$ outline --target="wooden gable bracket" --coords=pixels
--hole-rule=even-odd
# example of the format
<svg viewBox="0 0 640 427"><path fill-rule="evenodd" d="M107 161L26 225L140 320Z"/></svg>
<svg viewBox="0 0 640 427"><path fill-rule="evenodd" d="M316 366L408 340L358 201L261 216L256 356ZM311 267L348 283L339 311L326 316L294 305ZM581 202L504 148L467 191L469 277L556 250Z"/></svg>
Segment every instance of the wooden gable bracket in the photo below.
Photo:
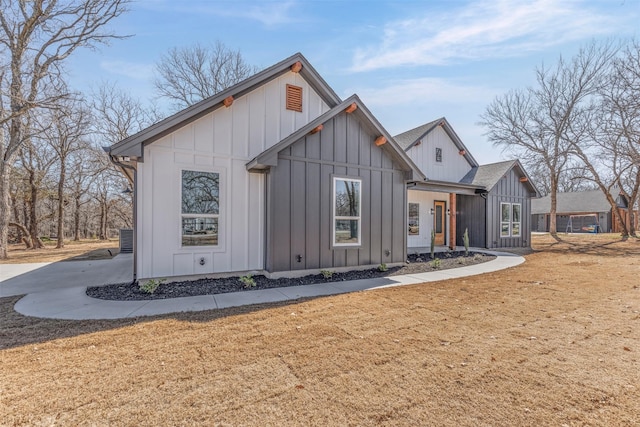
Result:
<svg viewBox="0 0 640 427"><path fill-rule="evenodd" d="M464 149L460 149L462 150L459 150L459 154L463 156L467 153L466 152Z"/></svg>
<svg viewBox="0 0 640 427"><path fill-rule="evenodd" d="M228 108L229 107L233 104L234 100L233 96L229 95L231 96L229 96L223 100L223 105Z"/></svg>
<svg viewBox="0 0 640 427"><path fill-rule="evenodd" d="M353 112L357 109L357 104L355 102L350 105L344 110L347 114L349 114Z"/></svg>
<svg viewBox="0 0 640 427"><path fill-rule="evenodd" d="M378 137L374 140L376 146L380 146L384 145L387 141L386 137L382 135Z"/></svg>
<svg viewBox="0 0 640 427"><path fill-rule="evenodd" d="M302 64L300 61L296 61L290 68L290 70L294 73L299 73L299 72L302 68Z"/></svg>
<svg viewBox="0 0 640 427"><path fill-rule="evenodd" d="M525 176L521 177L520 177L519 181L522 182L528 182L528 178Z"/></svg>
<svg viewBox="0 0 640 427"><path fill-rule="evenodd" d="M319 132L323 129L323 125L321 124L320 124L314 128L310 132L310 134L314 134Z"/></svg>

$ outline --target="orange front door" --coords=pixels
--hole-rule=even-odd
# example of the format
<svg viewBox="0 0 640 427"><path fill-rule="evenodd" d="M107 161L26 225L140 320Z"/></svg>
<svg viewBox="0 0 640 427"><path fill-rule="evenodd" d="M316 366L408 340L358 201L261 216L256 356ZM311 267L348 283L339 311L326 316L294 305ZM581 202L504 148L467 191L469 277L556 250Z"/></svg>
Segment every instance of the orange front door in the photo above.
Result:
<svg viewBox="0 0 640 427"><path fill-rule="evenodd" d="M446 237L445 234L446 229L445 216L445 212L446 202L442 201L434 201L434 219L435 241L435 245L444 245Z"/></svg>

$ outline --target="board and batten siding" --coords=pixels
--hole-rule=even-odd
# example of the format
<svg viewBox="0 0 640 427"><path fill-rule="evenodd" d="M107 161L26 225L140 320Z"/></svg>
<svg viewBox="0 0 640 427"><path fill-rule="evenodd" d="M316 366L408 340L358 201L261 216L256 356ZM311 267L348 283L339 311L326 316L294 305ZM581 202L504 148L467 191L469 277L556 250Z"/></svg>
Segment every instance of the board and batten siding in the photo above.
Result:
<svg viewBox="0 0 640 427"><path fill-rule="evenodd" d="M273 272L312 269L326 269L406 261L406 203L405 174L380 147L374 145L375 136L353 115L341 113L325 123L321 132L307 135L279 153L277 166L272 167L268 173L267 254L267 270ZM333 211L333 176L362 179L361 192L361 245L357 247L334 247L332 243Z"/></svg>
<svg viewBox="0 0 640 427"><path fill-rule="evenodd" d="M456 246L464 246L464 241L463 236L466 228L468 230L469 244L472 247L478 247L482 248L486 247L486 200L479 195L459 195L456 196Z"/></svg>
<svg viewBox="0 0 640 427"><path fill-rule="evenodd" d="M531 243L530 239L531 233L531 199L532 195L526 185L520 181L520 175L512 168L505 176L500 179L496 185L492 188L487 197L487 235L486 248L492 248L529 247ZM501 218L500 203L521 203L521 232L519 237L500 237L500 224Z"/></svg>
<svg viewBox="0 0 640 427"><path fill-rule="evenodd" d="M430 180L454 182L459 182L469 171L472 167L465 158L464 156L459 154L459 150L452 140L442 128L438 126L423 138L421 143L413 146L406 152L422 172L423 170ZM442 148L442 162L436 162L436 147Z"/></svg>
<svg viewBox="0 0 640 427"><path fill-rule="evenodd" d="M328 106L300 74L288 72L234 101L229 108L220 108L162 138L144 147L144 163L138 163L138 217L140 221L137 230L139 279L225 272L260 270L264 269L265 219L265 175L246 172L246 162L328 110ZM219 245L215 246L181 247L181 174L184 169L220 173ZM285 109L286 84L298 85L303 89L303 112L296 112ZM200 265L200 259L204 259L204 265Z"/></svg>

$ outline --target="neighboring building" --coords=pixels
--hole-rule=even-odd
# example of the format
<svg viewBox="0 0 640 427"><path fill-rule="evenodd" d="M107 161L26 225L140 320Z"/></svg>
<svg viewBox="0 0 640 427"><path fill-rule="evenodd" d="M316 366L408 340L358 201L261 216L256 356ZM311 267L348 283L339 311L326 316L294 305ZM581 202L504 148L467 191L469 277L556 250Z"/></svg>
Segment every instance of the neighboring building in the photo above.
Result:
<svg viewBox="0 0 640 427"><path fill-rule="evenodd" d="M453 247L462 245L464 230L468 229L471 246L489 248L530 247L530 199L538 194L519 161L509 161L480 166L444 117L395 136L395 139L427 177L426 181L414 183L409 186L408 251L420 251L430 246L432 229L435 233L435 244Z"/></svg>
<svg viewBox="0 0 640 427"><path fill-rule="evenodd" d="M297 54L214 96L202 101L112 146L109 154L135 182L135 266L137 278L163 277L253 271L279 272L302 269L321 269L397 263L406 261L406 182L425 179L412 162L356 96L342 102L301 54Z"/></svg>
<svg viewBox="0 0 640 427"><path fill-rule="evenodd" d="M621 227L604 193L600 190L591 190L587 191L557 193L556 218L556 228L558 232L575 232L580 233L597 232L621 232ZM532 200L532 231L543 232L549 232L551 201L549 195ZM611 193L616 202L617 207L625 224L631 224L630 211L627 198L615 188ZM635 214L635 229L637 229L638 221L638 213L636 209Z"/></svg>

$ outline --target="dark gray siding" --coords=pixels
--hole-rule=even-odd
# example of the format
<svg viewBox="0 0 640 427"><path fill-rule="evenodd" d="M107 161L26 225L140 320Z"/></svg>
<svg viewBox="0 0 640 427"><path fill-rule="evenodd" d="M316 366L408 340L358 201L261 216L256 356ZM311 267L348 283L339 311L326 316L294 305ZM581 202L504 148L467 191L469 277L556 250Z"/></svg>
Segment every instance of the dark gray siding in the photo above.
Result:
<svg viewBox="0 0 640 427"><path fill-rule="evenodd" d="M470 246L483 248L486 247L486 200L479 195L457 195L456 200L456 246L464 246L463 235L466 229L468 229Z"/></svg>
<svg viewBox="0 0 640 427"><path fill-rule="evenodd" d="M404 173L381 148L374 145L375 136L355 116L342 113L325 123L323 131L307 135L279 153L277 166L272 167L268 175L267 214L267 248L266 269L272 272L308 269L331 268L399 262L406 261L405 221L406 193ZM358 178L362 180L361 221L361 247L332 247L332 182L333 176Z"/></svg>
<svg viewBox="0 0 640 427"><path fill-rule="evenodd" d="M505 248L530 247L531 223L531 194L527 186L523 183L519 181L520 177L512 168L506 175L502 177L489 193L487 197L487 248ZM521 203L521 232L519 237L500 237L500 203Z"/></svg>

